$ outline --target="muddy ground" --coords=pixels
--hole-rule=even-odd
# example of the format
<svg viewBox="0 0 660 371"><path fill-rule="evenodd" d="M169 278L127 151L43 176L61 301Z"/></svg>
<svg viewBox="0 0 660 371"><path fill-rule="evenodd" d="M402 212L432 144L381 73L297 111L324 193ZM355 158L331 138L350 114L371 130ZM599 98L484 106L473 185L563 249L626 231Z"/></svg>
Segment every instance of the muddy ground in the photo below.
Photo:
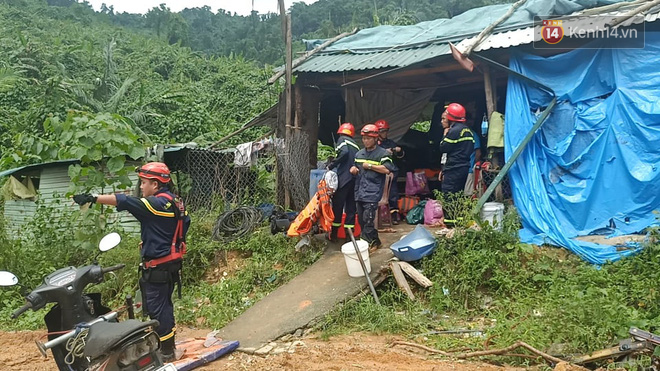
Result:
<svg viewBox="0 0 660 371"><path fill-rule="evenodd" d="M302 345L297 346L294 352L275 355L261 356L235 352L201 368L199 370L374 370L445 370L474 371L517 370L511 367L501 367L479 362L467 361L450 361L430 358L424 351L405 348L400 346L392 347L391 343L395 340L403 340L395 337L358 334L338 336L326 341L312 335L301 339ZM52 357L45 359L40 355L34 342L45 335L45 331L26 331L24 332L0 332L0 340L3 350L0 354L0 368L5 369L25 371L57 370ZM188 337L203 337L209 330L195 330L185 329L181 335Z"/></svg>

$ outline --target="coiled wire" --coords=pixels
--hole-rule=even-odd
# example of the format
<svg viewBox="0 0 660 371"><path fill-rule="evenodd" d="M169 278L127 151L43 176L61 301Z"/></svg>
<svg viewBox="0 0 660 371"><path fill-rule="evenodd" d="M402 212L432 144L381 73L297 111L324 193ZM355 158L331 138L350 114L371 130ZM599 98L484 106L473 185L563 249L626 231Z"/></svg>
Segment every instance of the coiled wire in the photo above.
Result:
<svg viewBox="0 0 660 371"><path fill-rule="evenodd" d="M85 327L81 328L75 336L67 340L65 348L68 352L65 357L64 362L68 365L72 365L77 358L82 358L84 355L84 350L86 343L86 338L88 334L89 328Z"/></svg>
<svg viewBox="0 0 660 371"><path fill-rule="evenodd" d="M223 213L219 216L213 228L212 235L215 240L226 242L232 241L242 237L250 233L261 223L263 216L262 211L255 207L248 207L244 206Z"/></svg>

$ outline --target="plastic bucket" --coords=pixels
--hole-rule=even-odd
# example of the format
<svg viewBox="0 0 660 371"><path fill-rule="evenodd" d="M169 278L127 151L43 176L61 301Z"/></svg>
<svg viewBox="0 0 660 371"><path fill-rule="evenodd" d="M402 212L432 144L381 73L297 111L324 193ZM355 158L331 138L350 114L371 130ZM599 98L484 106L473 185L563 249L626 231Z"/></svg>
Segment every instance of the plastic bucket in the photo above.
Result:
<svg viewBox="0 0 660 371"><path fill-rule="evenodd" d="M501 230L502 226L502 222L504 213L504 204L497 202L489 202L484 204L481 213L481 217L482 221L486 221L497 230Z"/></svg>
<svg viewBox="0 0 660 371"><path fill-rule="evenodd" d="M352 242L349 242L342 245L341 250L344 256L349 276L354 277L360 277L364 276L364 273L354 246ZM371 273L371 268L369 256L369 246L367 242L360 239L361 240L356 240L358 247L364 261L368 273Z"/></svg>
<svg viewBox="0 0 660 371"><path fill-rule="evenodd" d="M320 169L312 169L310 172L309 196L310 199L314 196L318 189L318 184L321 179L323 179L324 173L325 175L326 170Z"/></svg>

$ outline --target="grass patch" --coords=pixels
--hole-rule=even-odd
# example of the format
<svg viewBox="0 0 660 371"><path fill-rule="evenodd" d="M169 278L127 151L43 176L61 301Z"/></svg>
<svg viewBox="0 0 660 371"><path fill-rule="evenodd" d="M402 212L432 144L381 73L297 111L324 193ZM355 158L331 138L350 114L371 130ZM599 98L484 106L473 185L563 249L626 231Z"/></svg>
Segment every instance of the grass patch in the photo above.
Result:
<svg viewBox="0 0 660 371"><path fill-rule="evenodd" d="M619 339L627 337L629 327L634 326L651 331L660 331L660 294L656 284L660 279L660 246L654 238L639 255L599 267L585 263L575 256L554 248L539 248L519 243L516 233L519 227L514 211L505 216L502 232L486 226L480 231L465 228L450 239L440 238L435 253L416 265L435 283L429 290L416 292L417 300L411 302L390 279L378 289L384 305L377 307L369 296L347 304L330 314L319 326L325 336L354 331L365 331L405 335L414 340L445 350L463 348L467 350L482 349L487 338L491 348L508 346L520 339L541 350L560 345L563 355L586 353L617 344ZM432 331L467 328L483 330L479 336L433 335ZM506 359L512 362L526 362L519 359Z"/></svg>
<svg viewBox="0 0 660 371"><path fill-rule="evenodd" d="M216 217L213 213L192 214L193 221L188 234L188 252L184 261L182 300L174 299L177 323L218 329L244 311L261 298L297 275L321 256L321 249L314 248L298 254L294 248L296 242L281 235L271 235L265 227L242 239L225 244L211 239L211 231ZM0 269L12 271L27 288L32 289L40 284L44 276L62 267L90 264L96 252L96 245L101 236L111 231L119 231L123 238L119 246L99 256L100 266L109 266L121 263L127 264L125 269L111 273L102 284L88 286L88 292L102 292L105 303L113 308L121 306L126 295L134 295L138 287L137 267L140 261L138 248L139 236L132 236L122 232L120 226L95 222L104 219L98 210L86 213L63 211L45 207L40 209L33 221L23 228L22 238L15 240L10 239L5 231L4 222L0 221ZM43 316L47 313L48 307L36 312L28 311L16 320L10 320L9 315L24 303L20 287L0 288L0 326L6 330L36 329L44 327ZM245 260L240 270L229 276L220 278L217 282L206 282L204 278L207 271L217 265L228 251L240 251Z"/></svg>

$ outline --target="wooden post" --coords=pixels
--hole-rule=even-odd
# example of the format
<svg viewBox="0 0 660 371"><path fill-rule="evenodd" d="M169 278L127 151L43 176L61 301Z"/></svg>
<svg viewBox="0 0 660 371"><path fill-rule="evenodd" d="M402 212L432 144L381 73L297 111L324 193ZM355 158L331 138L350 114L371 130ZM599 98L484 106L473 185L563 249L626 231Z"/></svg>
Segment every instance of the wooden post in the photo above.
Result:
<svg viewBox="0 0 660 371"><path fill-rule="evenodd" d="M285 15L286 23L286 33L285 37L286 49L286 53L285 57L286 61L285 87L286 95L286 109L285 118L286 122L285 125L290 128L291 127L292 111L291 113L292 97L292 51L291 18L289 14Z"/></svg>
<svg viewBox="0 0 660 371"><path fill-rule="evenodd" d="M489 120L493 112L496 111L496 98L494 90L493 81L491 75L489 66L484 64L483 67L485 95L486 99L487 111L487 116Z"/></svg>
<svg viewBox="0 0 660 371"><path fill-rule="evenodd" d="M300 130L303 123L305 121L303 105L303 95L302 90L301 83L295 83L294 87L295 114L293 119L294 121L293 129Z"/></svg>
<svg viewBox="0 0 660 371"><path fill-rule="evenodd" d="M291 141L291 123L292 111L291 113L292 97L291 85L292 79L292 65L291 26L290 15L286 15L286 9L283 0L278 0L279 7L282 20L283 37L285 41L285 59L286 63L285 68L285 97L284 101L285 107L285 146L287 149ZM290 190L286 186L284 192L285 194L284 207L289 208L291 204Z"/></svg>

